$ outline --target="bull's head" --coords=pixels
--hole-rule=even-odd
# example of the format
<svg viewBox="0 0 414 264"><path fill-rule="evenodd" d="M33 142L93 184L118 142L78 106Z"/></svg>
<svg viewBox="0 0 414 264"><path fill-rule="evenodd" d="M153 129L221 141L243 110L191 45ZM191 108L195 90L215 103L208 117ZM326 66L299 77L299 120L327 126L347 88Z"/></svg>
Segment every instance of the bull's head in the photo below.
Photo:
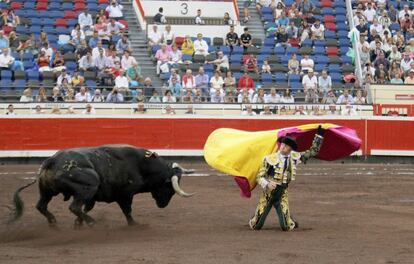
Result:
<svg viewBox="0 0 414 264"><path fill-rule="evenodd" d="M182 197L188 198L194 195L194 193L189 194L182 190L179 183L183 174L189 174L193 172L193 171L185 169L176 163L172 163L171 168L172 172L170 177L164 182L163 186L158 187L156 190L152 191L152 195L156 201L157 207L163 208L167 206L172 197L175 193Z"/></svg>

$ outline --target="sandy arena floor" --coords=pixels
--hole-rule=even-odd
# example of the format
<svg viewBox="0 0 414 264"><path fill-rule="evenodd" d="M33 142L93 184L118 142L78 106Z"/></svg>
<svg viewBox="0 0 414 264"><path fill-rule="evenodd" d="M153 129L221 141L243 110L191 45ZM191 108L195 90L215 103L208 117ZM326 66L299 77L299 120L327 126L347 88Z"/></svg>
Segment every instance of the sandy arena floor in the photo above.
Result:
<svg viewBox="0 0 414 264"><path fill-rule="evenodd" d="M0 165L0 263L139 263L166 263L170 264L191 263L374 263L414 263L414 166L410 165L337 164L323 165L319 164L301 165L296 181L290 187L290 209L300 225L299 229L292 232L281 232L274 211L270 214L263 230L259 231L250 231L247 223L255 208L258 197L257 190L251 199L240 198L237 186L231 177L221 175L201 163L185 164L202 176L183 178L182 185L187 192L197 192L196 196L186 199L175 196L166 209L158 209L149 194L135 195L133 214L139 225L132 227L127 227L122 213L116 204L98 204L90 214L98 223L92 228L85 227L80 230L73 230L74 217L68 210L69 203L62 200L62 196L56 197L49 205L50 210L57 216L58 230L50 229L45 219L34 207L38 197L37 185L25 190L22 196L26 204L26 211L19 223L9 226L4 225L8 217L8 210L4 205L10 204L12 194L16 188L28 182L38 168L34 165Z"/></svg>

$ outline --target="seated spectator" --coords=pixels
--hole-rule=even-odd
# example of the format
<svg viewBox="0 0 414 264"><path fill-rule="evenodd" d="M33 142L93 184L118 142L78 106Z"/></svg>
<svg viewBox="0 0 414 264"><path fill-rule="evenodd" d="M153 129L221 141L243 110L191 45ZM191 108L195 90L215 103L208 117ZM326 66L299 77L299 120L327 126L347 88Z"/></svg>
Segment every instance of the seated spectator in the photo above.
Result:
<svg viewBox="0 0 414 264"><path fill-rule="evenodd" d="M158 32L158 27L157 25L153 25L151 32L148 35L148 43L150 46L159 45L161 44L162 35Z"/></svg>
<svg viewBox="0 0 414 264"><path fill-rule="evenodd" d="M205 23L206 22L202 19L201 14L201 9L198 9L197 12L197 14L195 18L195 24L200 25L204 25Z"/></svg>
<svg viewBox="0 0 414 264"><path fill-rule="evenodd" d="M409 75L405 77L404 84L414 84L414 69L412 69L409 71Z"/></svg>
<svg viewBox="0 0 414 264"><path fill-rule="evenodd" d="M100 89L96 89L93 96L92 95L91 102L97 102L102 103L100 102L105 102L105 99L103 95L102 94Z"/></svg>
<svg viewBox="0 0 414 264"><path fill-rule="evenodd" d="M333 90L329 90L324 96L322 100L322 103L325 104L334 104L338 101L337 100L336 96Z"/></svg>
<svg viewBox="0 0 414 264"><path fill-rule="evenodd" d="M19 47L20 43L20 37L18 37L14 31L11 31L9 34L8 38L9 40L9 46L12 51L14 51Z"/></svg>
<svg viewBox="0 0 414 264"><path fill-rule="evenodd" d="M391 63L396 62L398 64L400 64L402 57L401 53L398 51L398 47L395 45L393 45L390 53L388 56L388 59Z"/></svg>
<svg viewBox="0 0 414 264"><path fill-rule="evenodd" d="M34 109L33 114L44 114L45 112L41 107L40 105L36 105L35 110Z"/></svg>
<svg viewBox="0 0 414 264"><path fill-rule="evenodd" d="M381 63L383 65L385 70L388 71L390 67L390 63L388 59L385 58L385 53L383 52L379 54L379 55L374 62L374 65L377 69Z"/></svg>
<svg viewBox="0 0 414 264"><path fill-rule="evenodd" d="M175 115L176 113L174 109L169 105L168 104L165 108L164 110L163 108L162 114L169 115Z"/></svg>
<svg viewBox="0 0 414 264"><path fill-rule="evenodd" d="M217 90L223 95L224 95L224 91L223 88L224 82L220 71L216 70L213 77L211 77L210 82L210 95L211 97L215 95Z"/></svg>
<svg viewBox="0 0 414 264"><path fill-rule="evenodd" d="M376 70L375 75L375 79L376 83L380 84L384 84L389 82L390 80L389 73L385 67L384 64L380 64L378 68Z"/></svg>
<svg viewBox="0 0 414 264"><path fill-rule="evenodd" d="M187 68L186 73L182 78L182 86L184 90L190 90L194 92L196 88L196 85L195 78L192 74L192 70Z"/></svg>
<svg viewBox="0 0 414 264"><path fill-rule="evenodd" d="M255 94L252 101L253 103L257 103L262 104L266 103L266 95L264 89L261 88L257 91L259 92Z"/></svg>
<svg viewBox="0 0 414 264"><path fill-rule="evenodd" d="M193 97L193 93L189 90L188 90L182 95L181 100L181 102L186 103L193 103L194 101Z"/></svg>
<svg viewBox="0 0 414 264"><path fill-rule="evenodd" d="M310 0L304 0L302 1L301 1L298 7L300 12L302 12L304 14L308 14L314 12L316 7L315 6Z"/></svg>
<svg viewBox="0 0 414 264"><path fill-rule="evenodd" d="M274 18L277 19L281 16L282 13L286 13L285 7L283 2L275 0L272 0L270 6L272 9Z"/></svg>
<svg viewBox="0 0 414 264"><path fill-rule="evenodd" d="M240 92L237 98L237 102L239 103L243 103L243 104L247 103L251 103L252 101L252 96L254 92L253 90L248 90L247 88L243 88Z"/></svg>
<svg viewBox="0 0 414 264"><path fill-rule="evenodd" d="M357 90L356 93L355 97L353 99L354 104L364 104L366 103L366 99L362 94L362 90Z"/></svg>
<svg viewBox="0 0 414 264"><path fill-rule="evenodd" d="M378 19L374 17L373 22L370 26L370 31L372 35L374 30L375 30L375 31L378 35L382 35L384 30L383 26L382 25L378 23Z"/></svg>
<svg viewBox="0 0 414 264"><path fill-rule="evenodd" d="M242 111L242 115L245 116L255 116L257 115L256 112L253 111L252 105L246 105L246 107L244 111Z"/></svg>
<svg viewBox="0 0 414 264"><path fill-rule="evenodd" d="M46 57L46 55L44 51L40 51L40 53L37 60L37 64L39 68L39 72L50 71L52 70L49 65L50 65L50 62L48 57Z"/></svg>
<svg viewBox="0 0 414 264"><path fill-rule="evenodd" d="M232 96L233 96L237 93L236 86L236 80L231 71L228 71L227 70L225 79L223 81L224 85L223 88L225 89L225 93L228 97L231 92Z"/></svg>
<svg viewBox="0 0 414 264"><path fill-rule="evenodd" d="M92 54L89 50L87 53L87 54L80 58L80 59L78 62L79 66L79 70L83 72L88 71L93 71L95 70L94 63L92 56Z"/></svg>
<svg viewBox="0 0 414 264"><path fill-rule="evenodd" d="M30 88L26 88L23 92L21 97L19 101L22 102L27 103L29 102L33 102L32 90Z"/></svg>
<svg viewBox="0 0 414 264"><path fill-rule="evenodd" d="M365 65L366 63L370 62L370 56L371 58L369 48L365 46L362 46L362 48L360 52L360 56L361 66Z"/></svg>
<svg viewBox="0 0 414 264"><path fill-rule="evenodd" d="M200 89L204 95L207 95L209 92L208 86L209 84L209 77L205 72L203 67L200 67L198 73L195 77L196 89Z"/></svg>
<svg viewBox="0 0 414 264"><path fill-rule="evenodd" d="M328 112L327 110L326 115L337 115L339 114L337 110L336 109L336 105L334 104L330 104L329 107Z"/></svg>
<svg viewBox="0 0 414 264"><path fill-rule="evenodd" d="M82 40L79 47L77 47L75 51L76 57L78 59L79 59L85 55L86 55L89 50L90 50L87 44L86 40Z"/></svg>
<svg viewBox="0 0 414 264"><path fill-rule="evenodd" d="M158 92L154 89L153 93L148 102L151 103L161 103L161 99L159 97Z"/></svg>
<svg viewBox="0 0 414 264"><path fill-rule="evenodd" d="M323 70L318 78L318 83L319 91L323 92L324 95L326 95L328 91L330 91L332 87L332 82L331 78L326 70Z"/></svg>
<svg viewBox="0 0 414 264"><path fill-rule="evenodd" d="M288 66L289 72L287 73L292 74L299 74L300 70L299 64L300 64L298 60L297 61L297 57L296 53L293 53L291 56L291 57L288 62Z"/></svg>
<svg viewBox="0 0 414 264"><path fill-rule="evenodd" d="M280 102L280 98L279 93L278 95L275 88L271 88L270 90L270 94L267 95L265 99L265 103L271 103L273 104L278 103Z"/></svg>
<svg viewBox="0 0 414 264"><path fill-rule="evenodd" d="M228 92L226 92L225 98L224 96L225 102L226 103L237 103L237 102L236 98L237 100L236 94L237 94L236 90L232 91L232 90Z"/></svg>
<svg viewBox="0 0 414 264"><path fill-rule="evenodd" d="M142 89L136 89L136 93L133 98L132 101L132 102L137 103L141 103L145 102L145 98L146 99Z"/></svg>
<svg viewBox="0 0 414 264"><path fill-rule="evenodd" d="M103 9L100 9L96 15L95 20L95 28L97 23L98 24L101 20L101 22L106 24L108 19L107 11Z"/></svg>
<svg viewBox="0 0 414 264"><path fill-rule="evenodd" d="M98 42L100 42L100 38L97 30L96 29L93 33L92 37L90 38L88 42L88 46L92 49L96 48L98 46Z"/></svg>
<svg viewBox="0 0 414 264"><path fill-rule="evenodd" d="M390 81L391 84L404 84L404 82L401 77L401 74L400 73L396 73L392 79Z"/></svg>
<svg viewBox="0 0 414 264"><path fill-rule="evenodd" d="M80 75L78 71L75 70L71 79L72 84L74 87L78 86L83 85L84 81L84 77Z"/></svg>
<svg viewBox="0 0 414 264"><path fill-rule="evenodd" d="M39 88L38 93L35 100L36 102L40 102L43 103L48 101L48 99L46 95L46 89L42 86L40 87Z"/></svg>
<svg viewBox="0 0 414 264"><path fill-rule="evenodd" d="M112 53L112 55L108 57L106 57L105 66L107 68L111 68L115 67L116 64L121 65L121 61L119 57L118 57L116 53Z"/></svg>
<svg viewBox="0 0 414 264"><path fill-rule="evenodd" d="M147 109L146 111L144 103L141 102L137 104L137 108L134 109L134 114L143 114L147 113Z"/></svg>
<svg viewBox="0 0 414 264"><path fill-rule="evenodd" d="M171 25L166 25L165 28L165 30L162 35L161 39L161 43L164 44L169 45L173 45L175 42L175 35L171 28Z"/></svg>
<svg viewBox="0 0 414 264"><path fill-rule="evenodd" d="M16 114L16 112L14 110L14 106L11 104L9 104L7 108L7 112L5 114L9 116L15 116Z"/></svg>
<svg viewBox="0 0 414 264"><path fill-rule="evenodd" d="M99 49L99 53L98 56L95 57L93 61L93 67L97 68L95 69L101 72L106 69L107 64L107 60L108 60L104 53L104 51L101 47L101 49Z"/></svg>
<svg viewBox="0 0 414 264"><path fill-rule="evenodd" d="M395 74L400 74L400 77L403 73L400 67L396 61L393 61L391 64L389 71L389 74L390 78L394 78Z"/></svg>
<svg viewBox="0 0 414 264"><path fill-rule="evenodd" d="M117 88L118 92L123 93L128 93L130 92L129 87L129 81L124 71L122 71L121 70L120 75L117 76L114 81L115 83L115 88Z"/></svg>
<svg viewBox="0 0 414 264"><path fill-rule="evenodd" d="M247 69L246 70L245 68L244 73L240 78L238 84L238 89L240 90L246 88L249 90L250 89L254 89L255 86L254 81L249 75L249 73Z"/></svg>
<svg viewBox="0 0 414 264"><path fill-rule="evenodd" d="M4 69L8 70L17 71L17 70L24 71L24 69L23 64L19 61L15 60L15 58L10 55L9 50L8 48L4 48L2 53L0 55L0 69Z"/></svg>
<svg viewBox="0 0 414 264"><path fill-rule="evenodd" d="M233 25L234 23L234 21L230 16L229 12L225 12L224 15L223 21L224 25Z"/></svg>
<svg viewBox="0 0 414 264"><path fill-rule="evenodd" d="M112 35L107 25L105 23L100 30L98 30L98 34L99 38L103 45L104 44L110 44Z"/></svg>
<svg viewBox="0 0 414 264"><path fill-rule="evenodd" d="M104 56L106 57L107 55L105 50L103 46L101 41L98 41L97 45L96 47L92 49L92 58L94 59L100 55L100 50L103 50L104 52Z"/></svg>
<svg viewBox="0 0 414 264"><path fill-rule="evenodd" d="M364 38L363 39L367 37L369 32L368 29L368 27L365 22L365 19L361 18L360 20L359 18L359 25L356 26L356 28L359 32L360 33L360 37Z"/></svg>
<svg viewBox="0 0 414 264"><path fill-rule="evenodd" d="M87 90L85 86L81 86L79 91L75 96L75 101L78 102L90 102L91 100L91 96Z"/></svg>
<svg viewBox="0 0 414 264"><path fill-rule="evenodd" d="M163 9L161 6L158 10L158 12L153 18L153 22L156 24L166 24L167 22L165 15L163 13Z"/></svg>
<svg viewBox="0 0 414 264"><path fill-rule="evenodd" d="M340 95L336 103L337 104L346 104L350 103L351 104L353 103L353 99L352 95L350 95L348 90L346 89L342 92L344 93Z"/></svg>
<svg viewBox="0 0 414 264"><path fill-rule="evenodd" d="M262 68L261 72L264 73L272 74L271 73L271 66L269 64L267 59L266 58L263 62Z"/></svg>
<svg viewBox="0 0 414 264"><path fill-rule="evenodd" d="M154 86L152 85L152 81L150 77L146 77L144 80L144 84L142 86L143 91L145 96L149 96L148 97L152 95L154 90L155 90Z"/></svg>
<svg viewBox="0 0 414 264"><path fill-rule="evenodd" d="M280 103L284 103L285 104L290 103L294 103L294 98L291 94L289 89L286 89L283 94L283 95L280 99Z"/></svg>
<svg viewBox="0 0 414 264"><path fill-rule="evenodd" d="M63 102L64 100L61 95L60 90L58 87L54 87L52 91L52 94L48 99L49 102Z"/></svg>
<svg viewBox="0 0 414 264"><path fill-rule="evenodd" d="M228 71L229 67L229 60L227 56L228 55L224 55L223 51L218 51L217 54L217 59L216 59L212 61L206 61L205 63L209 64L213 64L215 65L215 69L224 72Z"/></svg>
<svg viewBox="0 0 414 264"><path fill-rule="evenodd" d="M225 99L224 101L224 94L218 89L214 89L214 92L211 96L211 103L224 103Z"/></svg>
<svg viewBox="0 0 414 264"><path fill-rule="evenodd" d="M371 23L372 23L375 17L377 16L376 11L373 7L371 2L369 2L367 3L367 7L364 11L363 14L368 22Z"/></svg>
<svg viewBox="0 0 414 264"><path fill-rule="evenodd" d="M318 103L319 96L318 95L319 91L318 90L318 82L317 78L314 74L313 69L309 69L307 74L303 76L302 83L304 89L305 97L305 102L310 103Z"/></svg>
<svg viewBox="0 0 414 264"><path fill-rule="evenodd" d="M171 72L170 77L168 81L168 85L170 85L172 80L172 78L176 78L177 82L180 83L181 83L181 78L179 74L177 73L177 69L173 68L171 68L170 72L170 74Z"/></svg>
<svg viewBox="0 0 414 264"><path fill-rule="evenodd" d="M259 73L258 69L257 60L255 56L256 55L251 54L249 55L245 55L243 59L244 61L244 66L249 72L253 72L257 74Z"/></svg>
<svg viewBox="0 0 414 264"><path fill-rule="evenodd" d="M266 105L265 105L263 109L264 110L260 112L260 115L273 115L272 111L270 110L270 106Z"/></svg>
<svg viewBox="0 0 414 264"><path fill-rule="evenodd" d="M249 32L247 27L244 28L244 32L240 37L240 44L244 49L245 53L246 52L248 48L252 45L252 37L250 33Z"/></svg>
<svg viewBox="0 0 414 264"><path fill-rule="evenodd" d="M64 97L64 101L67 102L75 102L75 98L74 89L69 89L67 94Z"/></svg>
<svg viewBox="0 0 414 264"><path fill-rule="evenodd" d="M124 96L119 92L118 91L117 87L114 87L111 92L107 95L106 102L111 103L122 103L124 100Z"/></svg>
<svg viewBox="0 0 414 264"><path fill-rule="evenodd" d="M234 31L234 25L232 25L231 24L229 33L226 34L225 43L225 44L231 48L232 51L233 47L233 46L237 46L240 45L238 34Z"/></svg>
<svg viewBox="0 0 414 264"><path fill-rule="evenodd" d="M289 22L289 18L287 16L286 18L286 13L284 12L282 12L279 17L276 21L275 20L276 24L279 28L282 27L284 28L288 26Z"/></svg>
<svg viewBox="0 0 414 264"><path fill-rule="evenodd" d="M172 78L171 82L168 88L172 93L175 97L181 97L181 96L183 89L182 85L179 82L178 83L176 78ZM191 89L187 90L191 92Z"/></svg>
<svg viewBox="0 0 414 264"><path fill-rule="evenodd" d="M286 30L285 30L287 34L289 39L297 39L298 37L299 30L295 25L294 21L291 21L289 24L289 26L287 26Z"/></svg>
<svg viewBox="0 0 414 264"><path fill-rule="evenodd" d="M53 106L53 107L51 111L51 114L59 115L62 114L61 110L58 105L57 105Z"/></svg>
<svg viewBox="0 0 414 264"><path fill-rule="evenodd" d="M277 31L275 34L276 46L283 46L285 47L290 46L289 42L289 36L286 31L285 28L285 26L279 26Z"/></svg>
<svg viewBox="0 0 414 264"><path fill-rule="evenodd" d="M94 115L96 114L96 110L93 108L91 104L87 104L85 108L82 112L82 114L87 115Z"/></svg>
<svg viewBox="0 0 414 264"><path fill-rule="evenodd" d="M126 70L131 67L138 62L136 60L133 56L131 56L129 51L124 51L124 55L122 57L121 61L121 65L122 69Z"/></svg>
<svg viewBox="0 0 414 264"><path fill-rule="evenodd" d="M80 26L81 30L86 31L90 31L93 27L93 22L92 15L89 13L88 8L85 8L78 16L78 23Z"/></svg>
<svg viewBox="0 0 414 264"><path fill-rule="evenodd" d="M191 57L194 53L194 44L190 37L190 36L187 35L184 40L183 45L182 43L181 50L183 55L191 55Z"/></svg>
<svg viewBox="0 0 414 264"><path fill-rule="evenodd" d="M177 98L173 96L171 91L170 90L166 90L164 95L162 99L162 102L165 103L174 103L178 100L175 99Z"/></svg>
<svg viewBox="0 0 414 264"><path fill-rule="evenodd" d="M324 39L324 37L325 27L321 24L319 19L316 19L315 23L312 25L311 29L311 33L312 39L316 40L320 39Z"/></svg>
<svg viewBox="0 0 414 264"><path fill-rule="evenodd" d="M85 39L85 36L84 32L81 28L80 24L78 23L77 23L74 28L71 32L71 38L74 39L77 37L80 32L81 39Z"/></svg>
<svg viewBox="0 0 414 264"><path fill-rule="evenodd" d="M118 20L123 19L123 6L116 1L117 0L112 0L110 5L107 6L105 10L108 12L109 16L109 18L112 18Z"/></svg>
<svg viewBox="0 0 414 264"><path fill-rule="evenodd" d="M57 85L61 85L64 78L65 79L69 82L67 83L71 83L71 76L67 73L65 69L63 69L57 79Z"/></svg>
<svg viewBox="0 0 414 264"><path fill-rule="evenodd" d="M308 71L311 70L313 71L314 66L314 62L312 58L309 57L309 54L305 54L304 57L305 58L302 58L300 63L302 72Z"/></svg>
<svg viewBox="0 0 414 264"><path fill-rule="evenodd" d="M175 43L172 47L172 50L170 52L170 59L171 57L170 63L173 65L177 65L182 63L182 53L178 48L176 44Z"/></svg>
<svg viewBox="0 0 414 264"><path fill-rule="evenodd" d="M110 33L110 35L111 37L123 34L125 29L125 27L122 23L118 22L114 19L111 19L110 23L108 24L107 28Z"/></svg>
<svg viewBox="0 0 414 264"><path fill-rule="evenodd" d="M74 110L73 106L68 106L66 113L67 114L76 114L76 112Z"/></svg>
<svg viewBox="0 0 414 264"><path fill-rule="evenodd" d="M64 59L60 51L58 50L57 50L54 55L53 61L52 63L53 71L58 72L60 72L63 68L67 68L64 66L65 62Z"/></svg>
<svg viewBox="0 0 414 264"><path fill-rule="evenodd" d="M305 110L303 105L299 105L301 106L296 107L294 114L295 115L308 115L307 111Z"/></svg>
<svg viewBox="0 0 414 264"><path fill-rule="evenodd" d="M3 17L4 23L4 25L14 28L21 24L20 17L16 15L14 10L13 9L9 9Z"/></svg>
<svg viewBox="0 0 414 264"><path fill-rule="evenodd" d="M170 54L167 49L167 45L165 44L163 44L160 49L156 52L155 57L157 60L157 64L156 71L157 75L159 75L161 71L161 67L164 69L163 72L168 69L168 62L169 62L171 58Z"/></svg>
<svg viewBox="0 0 414 264"><path fill-rule="evenodd" d="M414 61L414 59L413 61L408 53L404 53L403 55L403 59L401 61L401 65L400 63L401 68L405 75L406 74L410 71L411 68L411 65Z"/></svg>
<svg viewBox="0 0 414 264"><path fill-rule="evenodd" d="M126 51L130 52L131 54L132 49L131 42L128 38L128 35L124 34L123 34L121 39L119 39L116 45L116 49L118 54L122 54Z"/></svg>
<svg viewBox="0 0 414 264"><path fill-rule="evenodd" d="M358 115L356 111L350 103L347 103L346 105L341 112L341 115L344 116L356 116Z"/></svg>
<svg viewBox="0 0 414 264"><path fill-rule="evenodd" d="M194 42L194 45L195 55L202 55L207 56L208 54L208 45L206 41L202 38L202 34L200 33L197 34L197 38Z"/></svg>
<svg viewBox="0 0 414 264"><path fill-rule="evenodd" d="M322 111L318 105L314 105L313 107L312 105L312 112L311 110L310 115L315 116L320 116L324 115L324 112Z"/></svg>
<svg viewBox="0 0 414 264"><path fill-rule="evenodd" d="M136 61L132 66L127 69L126 74L127 77L132 87L139 86L137 85L143 81L143 77L141 72L141 68Z"/></svg>

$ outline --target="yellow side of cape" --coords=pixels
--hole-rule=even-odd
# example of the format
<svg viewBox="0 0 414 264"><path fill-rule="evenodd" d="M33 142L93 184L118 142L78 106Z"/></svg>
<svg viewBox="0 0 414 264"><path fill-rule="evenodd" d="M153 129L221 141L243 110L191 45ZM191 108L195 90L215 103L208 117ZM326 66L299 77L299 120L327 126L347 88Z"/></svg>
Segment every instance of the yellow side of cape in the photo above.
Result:
<svg viewBox="0 0 414 264"><path fill-rule="evenodd" d="M262 163L264 156L268 155L277 150L277 137L280 129L276 130L253 132L249 132L235 129L225 128L221 128L212 132L209 136L204 147L204 157L207 163L212 167L217 170L230 175L244 177L248 180L251 190L256 186L256 177ZM300 126L294 128L301 130L315 129L320 125L325 129L336 127L334 124L309 124Z"/></svg>

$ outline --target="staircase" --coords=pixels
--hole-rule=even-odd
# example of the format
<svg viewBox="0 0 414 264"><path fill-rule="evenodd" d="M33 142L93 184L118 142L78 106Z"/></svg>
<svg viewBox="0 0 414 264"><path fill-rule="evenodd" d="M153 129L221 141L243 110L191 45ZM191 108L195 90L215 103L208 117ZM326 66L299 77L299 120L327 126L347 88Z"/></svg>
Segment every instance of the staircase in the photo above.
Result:
<svg viewBox="0 0 414 264"><path fill-rule="evenodd" d="M146 40L146 31L142 30L141 26L140 26L131 2L132 1L123 1L122 4L124 7L123 11L125 20L128 22L129 28L129 38L131 42L132 46L133 53L132 54L136 59L141 67L144 78L149 77L151 78L153 86L157 88L161 87L162 83L160 79L156 74L156 69L149 52Z"/></svg>
<svg viewBox="0 0 414 264"><path fill-rule="evenodd" d="M251 4L249 8L250 18L248 22L247 23L243 23L244 15L244 11L243 4L244 0L237 0L238 7L240 15L241 25L249 28L249 31L252 36L252 38L256 38L264 40L265 38L265 34L264 27L259 14L256 9L255 5L255 1Z"/></svg>

